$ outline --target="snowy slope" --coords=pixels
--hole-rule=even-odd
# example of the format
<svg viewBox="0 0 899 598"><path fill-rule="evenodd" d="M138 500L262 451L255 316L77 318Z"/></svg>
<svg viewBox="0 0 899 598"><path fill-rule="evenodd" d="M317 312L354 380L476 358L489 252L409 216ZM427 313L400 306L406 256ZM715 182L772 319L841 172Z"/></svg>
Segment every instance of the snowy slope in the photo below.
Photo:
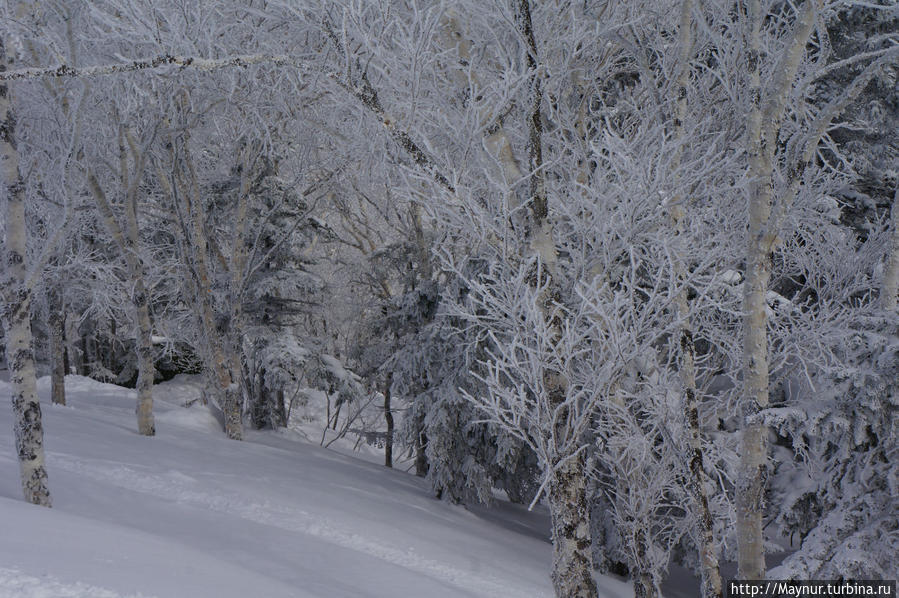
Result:
<svg viewBox="0 0 899 598"><path fill-rule="evenodd" d="M71 375L67 379L68 407L50 405L47 378L40 381L53 509L41 509L21 502L12 437L11 408L0 408L0 598L39 597L313 597L551 597L549 575L552 548L546 539L547 517L509 504L473 512L432 499L421 480L281 434L249 432L247 442L227 441L207 407L182 408L180 404L191 389L179 384L157 386L157 437L145 438L135 432L133 391ZM609 596L625 595L628 585L603 579ZM0 382L0 396L9 397L8 384Z"/></svg>

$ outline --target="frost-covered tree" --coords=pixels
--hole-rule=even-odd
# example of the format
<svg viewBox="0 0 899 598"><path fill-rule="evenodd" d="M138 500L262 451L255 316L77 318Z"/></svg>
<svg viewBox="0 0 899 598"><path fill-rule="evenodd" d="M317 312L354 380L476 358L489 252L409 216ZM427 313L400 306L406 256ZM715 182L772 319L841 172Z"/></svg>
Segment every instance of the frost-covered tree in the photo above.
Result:
<svg viewBox="0 0 899 598"><path fill-rule="evenodd" d="M152 387L155 374L149 298L139 236L138 196L141 192L143 178L148 160L146 143L141 144L126 125L120 124L118 135L119 169L117 176L118 188L124 201L124 225L114 211L109 198L94 173L88 170L88 184L106 228L127 263L129 286L132 286L132 298L136 336L135 346L137 358L137 416L138 430L142 435L153 436L155 432L153 409Z"/></svg>
<svg viewBox="0 0 899 598"><path fill-rule="evenodd" d="M799 229L803 251L795 251L789 267L798 288L793 301L805 317L795 317L791 327L802 338L801 345L818 344L818 351L828 357L799 372L796 367L776 388L775 403L764 418L780 439L774 453L771 517L797 550L770 572L770 576L797 579L820 578L887 578L895 572L897 504L895 468L889 467L896 453L897 391L895 381L897 331L893 321L881 311L875 291L877 264L883 259L884 232L874 233L860 245L853 232L840 225L837 211L828 225ZM832 312L829 325L822 325L821 312ZM820 320L810 330L801 320Z"/></svg>
<svg viewBox="0 0 899 598"><path fill-rule="evenodd" d="M33 288L40 270L29 260L28 223L26 212L27 184L22 172L17 134L18 122L13 93L8 83L0 82L0 164L6 201L4 223L4 270L3 317L6 359L13 391L14 435L25 501L49 507L51 503L43 446L43 430L40 405L37 397L33 342L31 328L31 308L33 297ZM24 59L25 43L19 33L3 29L0 33L0 67L5 71L18 66ZM12 15L25 20L34 9L33 4L18 2L11 9Z"/></svg>
<svg viewBox="0 0 899 598"><path fill-rule="evenodd" d="M747 419L744 431L738 487L737 527L740 552L739 576L748 579L762 579L765 575L763 527L764 497L768 474L767 429L755 415L769 406L769 374L767 306L772 261L779 242L784 216L789 213L797 197L808 196L816 183L826 176L818 166L819 145L833 121L895 53L896 48L879 50L872 55L845 58L840 64L848 66L863 61L864 68L845 89L817 107L810 100L813 80L826 68L830 70L826 31L819 27L822 2L807 0L792 12L761 2L750 2L743 26L748 78L744 95L749 116L746 134L749 182L748 196L749 212L744 290L743 405ZM765 19L774 12L779 18Z"/></svg>
<svg viewBox="0 0 899 598"><path fill-rule="evenodd" d="M807 538L785 566L792 574L879 574L891 548L894 478L883 464L893 457L890 379L894 332L872 302L879 288L881 308L895 308L897 259L871 249L886 240L874 216L855 238L843 229L856 216L831 198L861 204L871 197L857 173L893 192L889 141L848 131L891 122L885 90L895 81L895 12L886 4L727 2L534 3L270 2L265 9L221 0L172 7L110 1L91 4L95 43L88 63L16 71L9 78L64 77L76 82L107 73L132 77L159 107L159 135L143 190L147 212L164 211L174 232L157 231L150 248L177 245L178 293L160 312L179 313L207 367L232 437L239 437L247 408L257 423L284 421L289 398L308 385L327 389L330 426L354 421L366 400L382 399L389 436L397 403L411 407L403 424L427 461L433 487L453 501L487 497L496 486L519 498L545 497L552 515L555 589L559 596L595 596L590 549L602 568L606 546L626 563L640 596L654 596L675 543L696 545L704 596L721 595L718 550L729 556L736 543L741 577L764 577L764 526L772 521ZM798 496L786 494L783 481L801 470L796 454L826 482ZM329 291L358 294L317 310L323 271L337 281ZM591 504L604 504L611 523L591 519ZM873 551L864 569L856 555L863 540ZM851 428L853 442L841 444L833 435ZM815 407L808 397L841 391ZM852 330L851 343L834 341L840 330ZM813 517L798 517L802 505L813 506ZM536 460L541 487L530 487ZM341 312L356 307L360 323ZM136 140L154 130L137 126ZM336 346L351 347L341 362ZM360 196L369 207L350 206Z"/></svg>

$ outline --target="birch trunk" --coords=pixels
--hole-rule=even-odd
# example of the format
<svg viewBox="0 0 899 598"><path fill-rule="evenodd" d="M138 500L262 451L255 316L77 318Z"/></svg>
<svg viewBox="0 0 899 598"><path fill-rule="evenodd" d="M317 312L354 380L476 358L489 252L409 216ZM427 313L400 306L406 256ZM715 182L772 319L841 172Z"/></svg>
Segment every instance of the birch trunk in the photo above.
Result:
<svg viewBox="0 0 899 598"><path fill-rule="evenodd" d="M700 400L696 383L695 362L695 346L690 316L690 302L688 290L685 286L676 296L676 306L681 325L680 343L681 353L680 374L684 389L684 410L691 450L687 458L691 478L689 486L694 505L698 513L697 521L701 575L701 593L703 598L720 598L722 594L722 582L714 535L714 520L711 512L707 493L708 477L704 467L704 460L699 412ZM676 105L674 123L674 140L682 140L687 109L687 89L690 73L689 62L693 52L692 17L693 0L686 0L682 3L679 30L680 55L679 60L679 71L675 87ZM684 284L687 279L687 270L683 248L684 220L686 216L688 198L680 195L670 200L670 217L676 244L674 255L674 269L679 284ZM681 159L680 150L672 161L675 170L679 167Z"/></svg>
<svg viewBox="0 0 899 598"><path fill-rule="evenodd" d="M138 328L137 351L138 370L137 389L137 413L138 429L141 435L151 436L155 435L155 420L153 412L153 399L152 390L155 374L155 364L152 337L152 326L149 311L149 301L145 285L142 266L139 260L135 259L137 270L131 276L138 275L134 280L133 303L136 311ZM132 202L128 207L129 244L135 252L137 248L137 239L136 206Z"/></svg>
<svg viewBox="0 0 899 598"><path fill-rule="evenodd" d="M227 397L226 423L228 421L228 435L233 439L242 439L241 405L242 399L243 364L241 359L243 331L243 297L247 276L247 257L246 245L249 226L248 213L254 163L254 154L259 149L252 143L247 143L241 156L241 183L233 226L231 254L228 265L231 275L228 295L229 303L229 311L226 331L222 336L223 343L228 352L227 358L230 364L230 375L232 382L227 391L231 396Z"/></svg>
<svg viewBox="0 0 899 598"><path fill-rule="evenodd" d="M153 412L152 384L155 370L151 337L152 328L149 313L148 298L144 281L143 268L138 252L136 209L136 201L131 193L126 208L126 220L128 224L128 233L127 237L115 216L106 195L93 173L88 173L88 182L105 225L125 258L133 288L132 295L132 304L137 331L136 351L138 364L137 397L136 413L139 433L146 436L155 436L155 423ZM134 181L135 195L138 181Z"/></svg>
<svg viewBox="0 0 899 598"><path fill-rule="evenodd" d="M177 190L168 185L164 173L160 173L160 180L176 203L176 210L183 219L185 263L192 267L190 272L194 294L199 310L199 319L206 351L207 373L216 389L218 400L225 419L225 432L230 439L239 440L243 439L240 381L240 359L227 339L228 335L219 332L212 302L212 287L210 275L208 241L205 230L205 211L196 172L188 150L189 139L185 130L183 140L179 145L184 149L184 155L175 155L175 140L170 141L173 162L182 166L172 174ZM183 205L178 209L177 202L179 197Z"/></svg>
<svg viewBox="0 0 899 598"><path fill-rule="evenodd" d="M582 452L557 471L550 485L548 496L551 516L553 551L553 563L551 575L557 598L596 598L597 590L592 575L592 564L590 552L591 542L588 507L586 497L586 478L584 474L585 464Z"/></svg>
<svg viewBox="0 0 899 598"><path fill-rule="evenodd" d="M556 462L547 465L554 469L548 498L552 523L554 557L551 577L558 598L597 598L598 592L592 574L591 538L586 490L586 456L581 452L575 455L555 455ZM529 108L527 122L529 142L528 167L529 178L530 222L527 230L529 251L540 259L550 280L545 296L541 300L544 314L551 323L551 328L556 339L561 338L561 325L559 312L551 308L558 299L558 260L553 237L553 226L549 217L542 149L542 117L541 108L543 94L537 60L538 52L531 17L529 0L519 0L515 22L526 45L530 84ZM568 390L565 378L546 368L543 374L547 402L554 411L565 402ZM558 419L558 426L565 427L567 418L563 412ZM556 437L563 438L566 432L560 429L552 431Z"/></svg>
<svg viewBox="0 0 899 598"><path fill-rule="evenodd" d="M659 595L650 575L643 573L637 573L633 575L634 593L634 598L658 598Z"/></svg>
<svg viewBox="0 0 899 598"><path fill-rule="evenodd" d="M634 598L659 598L657 580L647 569L639 568L632 572L632 579L634 586ZM646 561L647 544L645 532L641 529L635 535L634 542L635 540L638 559L641 563Z"/></svg>
<svg viewBox="0 0 899 598"><path fill-rule="evenodd" d="M80 373L83 369L83 361L80 348L78 346L78 341L80 337L76 320L73 314L67 311L64 319L66 350L65 354L67 364L66 375Z"/></svg>
<svg viewBox="0 0 899 598"><path fill-rule="evenodd" d="M766 573L763 528L764 501L768 475L768 429L755 418L769 403L769 375L766 300L778 225L777 219L772 218L772 204L774 197L774 166L777 140L787 98L809 39L814 28L817 0L805 0L785 52L778 64L774 84L763 106L759 72L761 12L758 0L750 2L751 31L749 65L751 109L749 127L749 165L751 177L746 265L743 306L744 320L742 405L746 419L741 446L740 464L736 488L737 512L738 578L753 580L764 579Z"/></svg>
<svg viewBox="0 0 899 598"><path fill-rule="evenodd" d="M48 298L48 322L51 358L51 401L55 404L66 405L64 378L66 373L65 342L65 312L62 291L58 288L51 291Z"/></svg>
<svg viewBox="0 0 899 598"><path fill-rule="evenodd" d="M897 306L897 293L899 293L899 185L897 187L891 208L891 245L888 263L883 282L881 294L881 304L883 309L889 311L895 310Z"/></svg>
<svg viewBox="0 0 899 598"><path fill-rule="evenodd" d="M30 321L30 310L32 295L28 287L26 266L27 236L25 204L25 184L20 174L15 136L16 121L7 84L0 84L0 170L7 197L5 255L6 282L4 292L3 317L6 339L6 359L10 374L14 415L14 435L24 497L30 503L50 507L51 503L43 446L43 432L41 410L36 391L36 377ZM0 37L0 73L14 64L12 58L6 54L5 40Z"/></svg>

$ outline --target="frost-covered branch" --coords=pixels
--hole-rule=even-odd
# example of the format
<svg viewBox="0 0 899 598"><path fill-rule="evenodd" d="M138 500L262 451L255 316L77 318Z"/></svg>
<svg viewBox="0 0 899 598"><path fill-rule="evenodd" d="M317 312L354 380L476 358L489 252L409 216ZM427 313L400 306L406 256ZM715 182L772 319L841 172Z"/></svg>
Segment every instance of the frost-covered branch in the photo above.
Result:
<svg viewBox="0 0 899 598"><path fill-rule="evenodd" d="M217 59L164 54L148 58L136 59L126 62L80 67L71 66L64 64L48 67L36 67L8 70L0 73L0 81L10 81L49 78L86 78L159 69L170 66L207 72L230 68L243 68L259 64L270 64L282 66L290 66L300 69L308 69L308 59L296 56L263 54L238 55Z"/></svg>

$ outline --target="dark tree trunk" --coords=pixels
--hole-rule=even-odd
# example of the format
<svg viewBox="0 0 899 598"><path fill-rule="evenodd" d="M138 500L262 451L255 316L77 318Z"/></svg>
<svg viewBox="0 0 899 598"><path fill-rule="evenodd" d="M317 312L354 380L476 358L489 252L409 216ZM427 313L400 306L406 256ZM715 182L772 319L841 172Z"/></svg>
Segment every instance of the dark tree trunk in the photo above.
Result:
<svg viewBox="0 0 899 598"><path fill-rule="evenodd" d="M342 401L339 395L335 403L335 410L332 425L332 429L336 431L337 429L340 412L342 405Z"/></svg>
<svg viewBox="0 0 899 598"><path fill-rule="evenodd" d="M70 354L69 349L66 343L66 339L64 335L63 340L63 366L65 375L71 374L71 367Z"/></svg>
<svg viewBox="0 0 899 598"><path fill-rule="evenodd" d="M88 340L86 334L82 334L81 339L81 376L89 376L89 369L88 365L89 361Z"/></svg>
<svg viewBox="0 0 899 598"><path fill-rule="evenodd" d="M426 453L427 442L428 443L426 434L422 425L415 437L415 452L416 456L415 461L415 465L416 475L419 477L426 477L429 469L429 465Z"/></svg>
<svg viewBox="0 0 899 598"><path fill-rule="evenodd" d="M252 397L252 404L250 416L252 424L255 429L264 429L269 423L271 418L269 416L268 394L265 387L265 371L263 367L259 372L256 379L257 379Z"/></svg>
<svg viewBox="0 0 899 598"><path fill-rule="evenodd" d="M285 403L285 393L283 389L279 389L276 394L276 413L277 419L276 424L281 427L287 427L287 413Z"/></svg>
<svg viewBox="0 0 899 598"><path fill-rule="evenodd" d="M386 424L387 427L385 441L385 466L389 468L393 468L393 450L394 428L394 419L391 408L391 398L392 372L387 375L384 391L384 408Z"/></svg>
<svg viewBox="0 0 899 598"><path fill-rule="evenodd" d="M59 289L54 289L49 296L49 308L48 321L51 356L51 403L65 405L66 401L64 383L64 377L66 373L65 344L64 328L65 316L62 294Z"/></svg>

